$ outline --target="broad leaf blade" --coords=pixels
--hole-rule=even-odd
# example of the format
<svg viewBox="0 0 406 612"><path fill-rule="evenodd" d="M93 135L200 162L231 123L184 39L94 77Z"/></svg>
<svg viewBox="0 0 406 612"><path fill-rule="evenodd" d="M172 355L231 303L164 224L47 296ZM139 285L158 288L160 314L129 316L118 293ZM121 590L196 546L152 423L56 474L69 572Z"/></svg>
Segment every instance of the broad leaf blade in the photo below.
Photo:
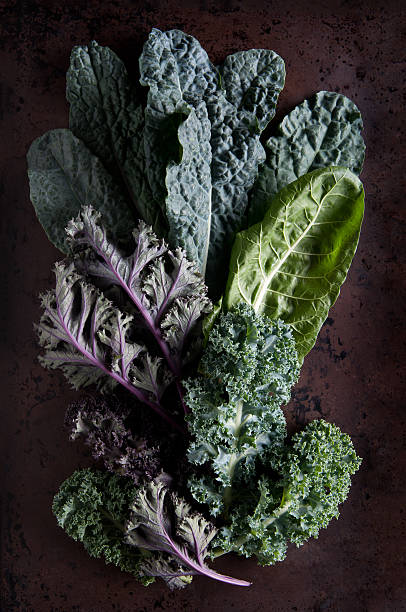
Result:
<svg viewBox="0 0 406 612"><path fill-rule="evenodd" d="M225 89L228 100L238 109L244 109L253 114L257 119L259 128L263 130L275 115L277 101L280 92L283 88L285 80L285 69L283 59L273 51L261 49L252 49L248 51L238 52L227 57L221 69L222 79L222 85Z"/></svg>
<svg viewBox="0 0 406 612"><path fill-rule="evenodd" d="M339 93L322 91L299 105L284 118L275 135L266 142L267 162L261 169L250 198L249 213L249 225L259 222L263 217L273 197L284 187L309 171L333 165L347 167L357 175L361 173L365 150L365 146L361 133L363 125L359 110L351 100Z"/></svg>
<svg viewBox="0 0 406 612"><path fill-rule="evenodd" d="M69 125L74 134L83 140L92 153L99 157L120 187L129 207L148 223L158 228L163 221L156 218L156 211L149 186L145 178L146 169L143 147L144 114L142 107L138 102L135 87L130 79L123 63L111 49L101 46L93 40L88 46L76 46L72 51L69 69L67 73L67 98L70 104Z"/></svg>
<svg viewBox="0 0 406 612"><path fill-rule="evenodd" d="M292 325L299 356L301 360L313 346L320 328L339 293L339 289L345 278L356 249L363 213L363 189L360 180L346 168L333 167L313 171L281 190L273 200L262 222L237 235L231 257L230 272L223 304L227 310L240 301L244 301L252 305L257 312L263 312L271 318L280 318Z"/></svg>
<svg viewBox="0 0 406 612"><path fill-rule="evenodd" d="M48 132L34 141L27 154L31 199L39 220L52 243L65 253L69 252L65 229L70 219L77 216L82 206L91 204L102 213L106 228L117 240L126 239L129 227L134 226L134 218L119 188L98 158L92 154L82 141L75 137L68 129L57 129Z"/></svg>
<svg viewBox="0 0 406 612"><path fill-rule="evenodd" d="M266 157L259 139L260 131L274 113L276 98L284 79L283 62L274 53L258 50L230 57L223 68L224 90L219 70L214 67L196 39L177 30L166 32L153 30L140 58L141 84L149 86L148 105L146 112L146 156L152 161L149 165L150 183L159 183L169 161L159 151L159 158L152 157L158 142L159 126L178 113L186 114L192 123L191 110L195 110L200 123L194 128L199 137L185 126L179 126L178 136L183 146L184 156L181 163L176 166L170 165L166 181L169 193L166 208L170 228L169 233L172 244L183 244L191 258L197 259L213 295L221 293L231 245L235 232L241 228L247 205L247 193L256 179L259 165ZM189 235L179 229L179 223L175 222L178 211L182 213ZM210 129L206 129L205 118L201 112L202 105L206 106ZM240 73L235 83L230 72L238 65ZM195 177L190 161L199 161ZM161 189L159 197L163 200L167 195ZM210 163L210 176L206 171ZM261 74L253 75L258 69ZM211 163L208 153L211 149Z"/></svg>
<svg viewBox="0 0 406 612"><path fill-rule="evenodd" d="M168 238L169 242L174 245L178 245L185 249L189 258L197 264L204 277L210 238L211 214L211 172L210 168L211 160L210 134L211 128L205 105L201 103L196 110L191 109L190 114L180 126L178 130L179 141L183 148L182 161L178 164L171 162L167 168L166 177L166 185L168 193L166 200L166 214L170 228Z"/></svg>

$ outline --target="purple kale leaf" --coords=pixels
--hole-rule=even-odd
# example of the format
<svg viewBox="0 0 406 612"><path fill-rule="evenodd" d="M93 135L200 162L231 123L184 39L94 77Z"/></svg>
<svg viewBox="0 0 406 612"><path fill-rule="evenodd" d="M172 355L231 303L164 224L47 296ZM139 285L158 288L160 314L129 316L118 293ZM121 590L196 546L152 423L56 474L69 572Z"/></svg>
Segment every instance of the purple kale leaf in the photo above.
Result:
<svg viewBox="0 0 406 612"><path fill-rule="evenodd" d="M90 207L84 207L79 217L69 223L67 231L71 244L76 255L75 261L78 268L101 283L119 286L132 304L141 322L154 338L160 353L175 379L180 379L184 362L189 360L191 349L189 340L194 327L201 316L211 310L211 304L207 296L207 289L197 267L187 259L184 251L179 248L174 251L170 251L164 241L158 239L150 227L141 221L132 234L135 244L135 249L130 255L126 255L109 241L105 231L99 224L100 214Z"/></svg>
<svg viewBox="0 0 406 612"><path fill-rule="evenodd" d="M65 418L65 424L71 431L71 439L84 438L86 443L90 448L94 458L102 460L108 470L130 478L136 485L145 480L150 480L156 477L161 469L160 448L145 436L134 436L128 423L131 411L130 406L124 404L112 396L104 398L100 397L95 398L88 396L69 405Z"/></svg>
<svg viewBox="0 0 406 612"><path fill-rule="evenodd" d="M187 260L182 250L170 251L142 221L133 233L135 247L133 253L126 256L108 240L104 229L98 224L99 216L91 207L85 207L77 219L70 222L67 230L74 253L74 259L56 264L56 290L42 296L42 304L45 311L38 326L40 343L47 351L40 359L45 367L62 369L76 389L95 383L104 390L120 384L179 430L184 430L173 417L180 402L186 412L180 380L184 373L183 367L190 359L196 334L196 324L211 307L203 280L194 265ZM107 292L112 298L112 287L131 303L131 312L122 309L115 300L106 298ZM171 411L164 407L163 396L174 381L178 400L171 403Z"/></svg>
<svg viewBox="0 0 406 612"><path fill-rule="evenodd" d="M171 588L181 588L190 583L193 575L200 574L230 584L249 587L249 582L220 574L208 567L204 562L211 542L217 532L216 528L197 512L193 511L187 502L168 489L166 483L158 480L150 482L139 490L130 508L132 512L130 519L126 524L126 535L125 540L128 544L156 553L146 557L141 563L140 570L147 576L158 576L163 578Z"/></svg>

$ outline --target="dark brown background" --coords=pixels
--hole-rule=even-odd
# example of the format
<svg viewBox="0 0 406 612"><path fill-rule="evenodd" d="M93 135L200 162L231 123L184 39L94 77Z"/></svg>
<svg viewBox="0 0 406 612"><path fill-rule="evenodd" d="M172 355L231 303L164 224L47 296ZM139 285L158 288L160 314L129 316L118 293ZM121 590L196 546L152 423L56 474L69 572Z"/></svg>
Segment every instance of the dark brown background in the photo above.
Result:
<svg viewBox="0 0 406 612"><path fill-rule="evenodd" d="M97 2L0 2L1 130L1 275L2 311L0 328L3 402L1 410L2 582L3 609L31 611L136 611L165 610L195 612L214 611L299 611L386 612L406 609L404 546L405 456L403 362L405 347L403 330L405 262L403 246L405 219L405 68L405 24L400 1L251 2L219 0L183 3L178 0L139 2L106 0ZM142 45L153 25L161 29L180 28L196 36L215 62L238 50L256 47L273 48L286 60L287 82L280 100L278 117L318 89L339 90L357 102L364 116L367 157L362 177L366 187L366 215L359 249L348 278L313 351L307 358L287 414L290 420L300 423L322 416L349 432L363 461L340 519L301 549L290 549L287 561L272 568L258 568L255 561L229 557L216 562L217 570L254 580L249 590L197 578L185 591L171 592L160 582L146 589L118 570L90 557L57 527L50 509L52 497L62 480L78 467L92 464L81 445L69 442L62 426L67 401L75 395L60 375L42 370L35 359L38 351L31 324L39 318L38 292L52 286L51 265L60 255L47 241L29 202L25 157L30 141L50 128L67 126L67 108L64 96L66 70L72 45L95 40L111 47L124 59L135 77Z"/></svg>

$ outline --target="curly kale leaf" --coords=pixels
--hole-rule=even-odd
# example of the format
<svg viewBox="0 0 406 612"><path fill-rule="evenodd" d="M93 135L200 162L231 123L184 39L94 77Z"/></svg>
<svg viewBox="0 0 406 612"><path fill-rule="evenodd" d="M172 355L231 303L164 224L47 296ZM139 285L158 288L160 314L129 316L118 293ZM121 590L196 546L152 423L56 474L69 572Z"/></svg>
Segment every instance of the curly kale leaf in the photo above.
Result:
<svg viewBox="0 0 406 612"><path fill-rule="evenodd" d="M199 368L201 375L184 383L187 389L186 402L191 411L187 418L190 430L195 439L189 447L188 460L195 464L209 464L215 475L215 480L206 476L202 479L195 478L190 483L192 493L199 502L209 503L212 514L226 513L233 502L238 488L242 489L241 482L247 483L253 472L256 457L267 453L269 462L275 461L283 446L286 430L285 419L280 405L289 401L291 388L298 378L299 366L293 338L289 326L280 321L272 321L262 315L256 315L252 308L245 304L241 304L231 311L218 317L212 329Z"/></svg>
<svg viewBox="0 0 406 612"><path fill-rule="evenodd" d="M159 447L154 445L146 437L134 436L128 424L128 418L132 412L130 406L124 405L112 396L104 398L99 398L86 397L70 405L65 416L65 424L71 431L71 439L84 438L87 445L91 448L92 454L95 459L101 459L108 470L131 478L135 485L146 479L151 480L157 476L161 468Z"/></svg>
<svg viewBox="0 0 406 612"><path fill-rule="evenodd" d="M168 489L163 481L150 482L139 491L131 506L132 514L126 525L126 543L152 552L151 556L145 558L140 567L145 576L161 576L170 588L181 588L189 584L194 574L203 575L230 584L241 586L250 586L249 582L232 578L218 573L208 567L204 561L208 553L208 548L217 530L200 514L192 510L186 502Z"/></svg>
<svg viewBox="0 0 406 612"><path fill-rule="evenodd" d="M146 584L153 582L153 579L143 577L140 567L142 553L126 545L124 541L124 525L129 516L129 506L136 493L135 487L129 480L104 472L87 469L83 469L75 472L62 483L59 492L55 495L52 508L59 524L69 536L82 543L90 556L104 559L107 564L112 563L121 569L134 575Z"/></svg>
<svg viewBox="0 0 406 612"><path fill-rule="evenodd" d="M339 505L347 498L351 482L350 478L359 468L361 460L356 454L351 439L336 426L321 420L315 420L306 426L304 430L293 436L292 443L281 457L279 466L280 480L274 480L267 475L262 475L258 482L257 504L254 508L242 504L234 509L230 524L223 528L215 542L219 547L214 556L233 551L246 556L256 555L261 565L270 565L285 558L287 547L290 542L300 546L312 536L317 538L320 529L325 528L332 519L339 517Z"/></svg>

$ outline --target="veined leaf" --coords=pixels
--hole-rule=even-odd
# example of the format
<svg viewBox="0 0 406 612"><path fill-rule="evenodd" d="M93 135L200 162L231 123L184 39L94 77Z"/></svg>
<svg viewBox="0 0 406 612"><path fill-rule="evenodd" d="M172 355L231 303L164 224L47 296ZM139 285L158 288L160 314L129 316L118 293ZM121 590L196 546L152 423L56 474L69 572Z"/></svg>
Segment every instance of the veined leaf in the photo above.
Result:
<svg viewBox="0 0 406 612"><path fill-rule="evenodd" d="M160 131L171 116L181 113L188 115L185 123L201 122L191 130L181 125L177 133L185 154L180 164L169 166L167 179L168 195L166 202L166 212L170 226L169 235L172 242L183 246L191 258L196 258L212 292L220 294L224 277L224 268L235 232L240 229L248 201L247 192L252 186L257 175L258 165L264 161L265 153L259 141L260 132L274 112L277 96L283 85L284 77L283 61L273 52L256 50L227 58L223 68L217 69L210 62L207 55L196 39L178 30L164 32L154 29L145 45L140 61L141 83L149 87L145 137L147 159L152 159L149 165L150 183L159 183L158 177L164 173L168 160L158 150L159 158L153 158L152 152L156 152ZM181 225L176 219L179 212L190 220ZM206 107L209 126L201 105ZM240 71L232 77L231 70ZM160 199L167 195L161 191ZM221 70L225 89L220 78Z"/></svg>
<svg viewBox="0 0 406 612"><path fill-rule="evenodd" d="M48 132L34 141L27 154L30 189L30 196L39 220L51 242L63 252L68 252L65 229L70 219L77 216L81 206L91 204L101 212L106 226L117 240L126 239L128 234L128 227L134 226L135 218L125 200L119 187L114 181L99 159L91 153L84 143L66 129L57 129Z"/></svg>
<svg viewBox="0 0 406 612"><path fill-rule="evenodd" d="M295 108L283 120L276 132L266 143L267 161L260 170L250 197L249 212L249 225L261 221L272 199L278 191L307 172L332 165L347 167L357 175L361 173L365 152L365 146L361 133L363 125L360 112L354 103L343 95L335 92L321 91Z"/></svg>
<svg viewBox="0 0 406 612"><path fill-rule="evenodd" d="M229 277L222 307L229 309L242 300L253 306L255 312L267 314L271 319L280 318L292 326L299 356L302 360L315 343L320 328L339 293L356 249L363 215L364 197L362 185L358 178L346 168L331 167L310 172L281 190L273 200L262 221L237 235L232 251Z"/></svg>
<svg viewBox="0 0 406 612"><path fill-rule="evenodd" d="M130 508L132 512L130 520L126 523L126 543L142 549L157 552L153 557L146 556L140 568L145 575L161 576L171 588L181 588L190 583L192 575L200 574L230 584L241 586L250 586L249 582L232 578L218 573L211 569L204 563L209 545L217 531L202 515L192 510L189 504L169 490L162 482L151 482L138 491Z"/></svg>
<svg viewBox="0 0 406 612"><path fill-rule="evenodd" d="M184 354L185 344L189 344L189 337L198 318L212 308L207 296L204 282L195 265L188 261L184 252L180 248L171 253L164 241L158 239L152 230L142 222L131 232L135 245L133 252L127 256L109 240L105 230L99 223L99 215L91 207L85 207L77 219L70 221L67 231L77 256L76 263L78 269L93 277L119 287L128 297L135 307L139 321L149 330L174 376L180 378ZM150 361L147 367L153 371L156 366ZM81 258L81 251L90 247L91 251L85 250ZM112 329L111 338L115 336Z"/></svg>
<svg viewBox="0 0 406 612"><path fill-rule="evenodd" d="M170 378L156 367L153 372L154 384L146 385L140 373L141 369L151 373L151 359L145 347L129 340L128 333L132 317L122 313L93 286L89 284L75 271L73 263L67 264L63 262L56 264L55 271L57 284L55 292L50 292L41 297L44 313L38 326L40 344L46 349L46 353L40 358L42 364L49 368L60 368L76 389L95 383L101 386L121 384L142 402L147 404L164 417L165 412L160 406L160 397Z"/></svg>
<svg viewBox="0 0 406 612"><path fill-rule="evenodd" d="M67 98L70 105L69 127L103 163L120 187L130 209L145 221L153 226L156 231L161 230L163 222L157 215L161 210L155 204L145 175L146 171L143 140L144 120L143 108L138 102L135 87L130 79L123 63L111 49L101 46L93 40L88 46L76 46L72 51L69 69L67 73Z"/></svg>
<svg viewBox="0 0 406 612"><path fill-rule="evenodd" d="M220 69L222 77L222 85L225 89L227 98L236 108L246 110L256 116L259 128L263 130L274 117L278 96L284 85L285 77L284 61L274 51L262 49L253 49L246 51L241 51L227 57Z"/></svg>

